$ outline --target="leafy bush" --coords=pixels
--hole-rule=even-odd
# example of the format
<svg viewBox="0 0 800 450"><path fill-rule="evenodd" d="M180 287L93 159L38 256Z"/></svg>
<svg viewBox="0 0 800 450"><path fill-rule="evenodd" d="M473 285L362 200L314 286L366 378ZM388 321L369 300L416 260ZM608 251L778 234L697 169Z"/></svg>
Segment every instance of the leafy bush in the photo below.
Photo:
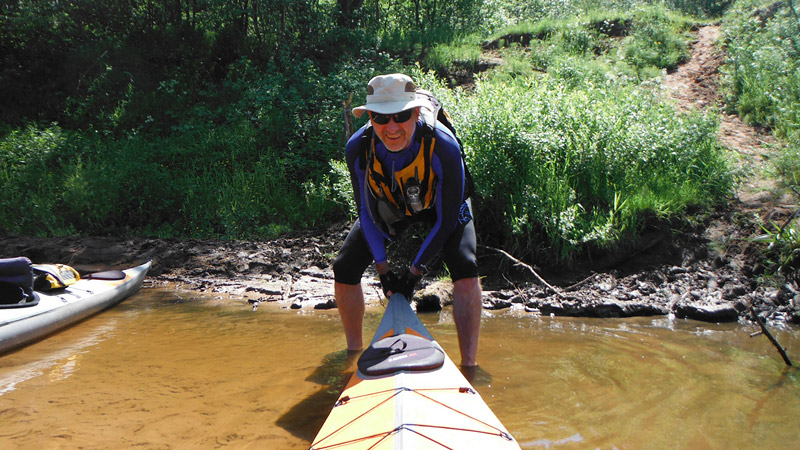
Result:
<svg viewBox="0 0 800 450"><path fill-rule="evenodd" d="M33 234L61 234L77 232L93 234L124 233L139 233L163 236L226 237L251 237L319 224L336 206L331 202L330 184L324 176L298 183L290 169L296 165L291 156L275 148L258 146L257 130L245 121L233 126L221 126L214 129L189 130L157 142L136 136L124 138L100 137L89 139L64 132L56 127L12 133L0 143L0 148L19 150L5 153L0 168L0 186L4 193L0 207L13 213L3 215L0 227L7 232Z"/></svg>
<svg viewBox="0 0 800 450"><path fill-rule="evenodd" d="M566 26L561 29L558 37L561 46L565 52L569 54L582 56L592 52L596 46L598 38L596 33L581 24L573 23Z"/></svg>
<svg viewBox="0 0 800 450"><path fill-rule="evenodd" d="M358 212L355 200L352 194L352 186L349 171L345 162L340 160L331 160L331 175L333 179L333 183L332 196L335 202L339 204L348 214L351 219L358 217Z"/></svg>

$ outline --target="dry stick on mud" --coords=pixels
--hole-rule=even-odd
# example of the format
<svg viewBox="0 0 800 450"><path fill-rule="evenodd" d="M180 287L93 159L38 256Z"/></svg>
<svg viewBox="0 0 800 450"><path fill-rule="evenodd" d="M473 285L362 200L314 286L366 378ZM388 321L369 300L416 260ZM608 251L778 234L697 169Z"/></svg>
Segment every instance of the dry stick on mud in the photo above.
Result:
<svg viewBox="0 0 800 450"><path fill-rule="evenodd" d="M503 274L503 278L513 287L517 294L518 295L521 297L523 296L523 292L516 284Z"/></svg>
<svg viewBox="0 0 800 450"><path fill-rule="evenodd" d="M759 316L755 310L755 309L751 304L750 309L751 314L760 327L762 332L758 332L751 335L751 337L757 336L759 334L764 334L776 348L779 352L787 366L793 366L793 365L787 354L785 350L778 342L766 327L763 319Z"/></svg>
<svg viewBox="0 0 800 450"><path fill-rule="evenodd" d="M545 280L529 265L514 257L508 253L503 250L483 245L481 247L500 253L515 262L515 265L521 266L526 268L543 284L557 295L563 299L568 299L560 291L551 285Z"/></svg>

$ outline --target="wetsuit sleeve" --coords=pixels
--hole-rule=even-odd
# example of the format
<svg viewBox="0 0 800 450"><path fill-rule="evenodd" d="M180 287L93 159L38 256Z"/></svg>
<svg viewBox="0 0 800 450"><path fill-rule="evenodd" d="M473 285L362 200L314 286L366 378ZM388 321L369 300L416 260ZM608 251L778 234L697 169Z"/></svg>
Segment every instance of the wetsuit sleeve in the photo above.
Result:
<svg viewBox="0 0 800 450"><path fill-rule="evenodd" d="M432 169L438 178L437 193L435 200L436 221L424 241L414 260L414 266L419 267L426 266L442 249L450 235L458 224L459 212L464 199L464 170L460 147L454 137L448 132L442 131L442 125L437 128L437 139L432 160Z"/></svg>
<svg viewBox="0 0 800 450"><path fill-rule="evenodd" d="M361 142L363 134L365 128L361 128L351 137L346 146L345 156L350 175L353 193L356 204L362 231L376 263L381 263L387 261L384 236L373 220L367 208L370 200L368 192L364 191L366 171L366 163L359 160L365 156L361 150Z"/></svg>

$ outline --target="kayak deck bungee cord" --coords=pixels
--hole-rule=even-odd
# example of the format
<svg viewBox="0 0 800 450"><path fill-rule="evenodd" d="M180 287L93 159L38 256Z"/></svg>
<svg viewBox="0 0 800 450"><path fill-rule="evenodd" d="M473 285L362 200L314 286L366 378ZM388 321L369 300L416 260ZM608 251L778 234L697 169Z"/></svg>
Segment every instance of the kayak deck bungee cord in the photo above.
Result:
<svg viewBox="0 0 800 450"><path fill-rule="evenodd" d="M390 299L383 317L370 345L359 358L356 371L341 394L328 417L311 445L312 450L341 449L520 449L519 445L448 356L444 352L416 315L403 295L395 294Z"/></svg>

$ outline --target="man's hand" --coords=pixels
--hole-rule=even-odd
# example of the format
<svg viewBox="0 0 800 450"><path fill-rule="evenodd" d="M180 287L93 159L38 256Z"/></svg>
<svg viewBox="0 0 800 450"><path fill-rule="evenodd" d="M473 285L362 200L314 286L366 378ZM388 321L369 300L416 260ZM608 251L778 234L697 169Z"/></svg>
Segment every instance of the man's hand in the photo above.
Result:
<svg viewBox="0 0 800 450"><path fill-rule="evenodd" d="M389 270L384 273L379 275L379 277L384 294L387 298L390 296L390 292L400 292L397 289L398 282L400 277L392 270Z"/></svg>
<svg viewBox="0 0 800 450"><path fill-rule="evenodd" d="M411 301L415 287L422 277L422 275L412 273L411 270L406 270L396 281L392 290L393 292L403 294L409 302Z"/></svg>

